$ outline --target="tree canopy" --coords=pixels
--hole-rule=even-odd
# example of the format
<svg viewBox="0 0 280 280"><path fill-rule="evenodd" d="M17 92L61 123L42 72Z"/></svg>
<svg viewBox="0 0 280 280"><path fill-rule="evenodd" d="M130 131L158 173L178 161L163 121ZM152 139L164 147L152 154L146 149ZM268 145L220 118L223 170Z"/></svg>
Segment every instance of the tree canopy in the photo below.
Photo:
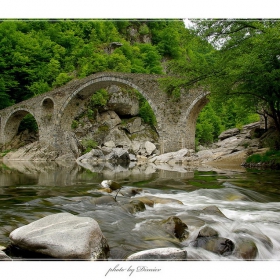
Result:
<svg viewBox="0 0 280 280"><path fill-rule="evenodd" d="M176 99L181 93L180 87L187 89L196 86L202 86L211 93L211 101L200 114L197 123L197 142L204 144L215 140L224 129L240 126L256 119L255 111L272 116L279 123L279 22L272 20L194 20L195 28L191 30L187 29L182 20L69 20L0 20L0 109L63 85L73 79L84 77L97 72L112 71L134 73L161 74L165 73L174 75L175 78L162 81L166 91ZM141 114L154 125L155 121L151 116L147 102L141 100ZM102 101L102 93L98 93Z"/></svg>
<svg viewBox="0 0 280 280"><path fill-rule="evenodd" d="M241 101L248 109L272 118L278 131L280 131L280 22L276 20L263 19L255 20L225 19L209 19L205 20L193 20L194 26L193 33L200 38L199 45L206 46L203 50L204 53L201 59L193 58L182 60L179 62L174 61L170 66L170 72L174 73L178 73L178 67L186 70L186 80L181 82L181 86L185 85L189 86L198 85L202 85L208 89L212 95L217 95L221 102L225 100L235 98L236 102Z"/></svg>

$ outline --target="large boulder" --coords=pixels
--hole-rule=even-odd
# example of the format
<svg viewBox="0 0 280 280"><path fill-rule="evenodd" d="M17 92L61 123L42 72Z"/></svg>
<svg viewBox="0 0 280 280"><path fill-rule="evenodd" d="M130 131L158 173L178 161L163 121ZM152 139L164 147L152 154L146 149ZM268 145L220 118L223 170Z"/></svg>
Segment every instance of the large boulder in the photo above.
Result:
<svg viewBox="0 0 280 280"><path fill-rule="evenodd" d="M67 213L60 213L58 214L50 215L29 224L16 229L10 233L10 237L12 244L24 250L33 252L60 259L81 259L92 260L105 259L108 257L109 247L106 238L104 237L98 224L94 219L86 217L80 217Z"/></svg>
<svg viewBox="0 0 280 280"><path fill-rule="evenodd" d="M239 134L240 130L237 128L232 128L234 129L229 129L223 132L218 136L219 140L223 140L225 139L236 135Z"/></svg>
<svg viewBox="0 0 280 280"><path fill-rule="evenodd" d="M138 132L139 132L145 129L145 126L142 125L142 119L140 117L137 117L133 118L126 122L126 124L122 127L126 130L131 134Z"/></svg>
<svg viewBox="0 0 280 280"><path fill-rule="evenodd" d="M145 143L145 147L147 155L150 155L156 150L156 146L151 142L150 141L146 141Z"/></svg>
<svg viewBox="0 0 280 280"><path fill-rule="evenodd" d="M121 120L117 114L113 111L108 111L104 112L99 115L98 114L97 122L102 125L108 127L108 129L111 129L115 127L121 123Z"/></svg>
<svg viewBox="0 0 280 280"><path fill-rule="evenodd" d="M106 109L112 110L116 112L117 114L121 116L125 116L129 115L130 116L134 116L138 115L139 111L139 103L138 99L136 95L129 92L125 92L119 87L115 85L109 87L108 91L110 95L110 97L106 105Z"/></svg>
<svg viewBox="0 0 280 280"><path fill-rule="evenodd" d="M129 162L130 160L129 154L128 150L121 148L114 148L113 147L112 152L105 156L105 160L112 162Z"/></svg>
<svg viewBox="0 0 280 280"><path fill-rule="evenodd" d="M155 260L171 260L169 261L176 260L186 260L187 258L187 251L176 248L170 247L168 248L159 248L141 251L137 253L131 255L125 260L129 261L148 260L150 261Z"/></svg>

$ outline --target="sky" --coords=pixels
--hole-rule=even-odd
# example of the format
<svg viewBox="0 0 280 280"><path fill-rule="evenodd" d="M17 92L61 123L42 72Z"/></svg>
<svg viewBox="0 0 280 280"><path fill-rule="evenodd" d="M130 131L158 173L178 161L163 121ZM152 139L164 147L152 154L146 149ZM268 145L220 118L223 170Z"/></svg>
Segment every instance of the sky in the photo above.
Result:
<svg viewBox="0 0 280 280"><path fill-rule="evenodd" d="M229 18L233 17L246 18L260 18L262 17L279 18L279 14L280 1L272 0L225 0L168 0L170 1L162 0L104 0L100 1L92 0L81 0L77 1L69 0L7 0L1 1L0 18L139 18L197 18L218 17Z"/></svg>

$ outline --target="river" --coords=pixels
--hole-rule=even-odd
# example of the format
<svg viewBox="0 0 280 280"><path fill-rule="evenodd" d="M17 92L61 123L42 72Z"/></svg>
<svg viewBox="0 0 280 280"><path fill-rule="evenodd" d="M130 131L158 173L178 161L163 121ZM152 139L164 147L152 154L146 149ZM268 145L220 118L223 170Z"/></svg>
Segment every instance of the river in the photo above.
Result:
<svg viewBox="0 0 280 280"><path fill-rule="evenodd" d="M241 238L248 238L254 242L257 248L256 260L280 260L280 176L279 171L260 170L247 170L241 167L221 170L209 167L198 167L194 168L178 166L173 167L149 165L125 166L80 166L75 163L58 164L53 162L23 162L9 161L1 164L0 173L0 246L5 247L9 245L9 234L12 230L51 214L63 212L69 212L76 215L93 217L98 223L110 247L111 255L109 260L122 259L138 251L161 247L174 247L187 249L189 259L196 260L240 260L235 254L224 256L218 255L204 249L194 247L193 243L202 227L207 225L216 230L220 236L232 240L235 244ZM135 214L131 214L110 205L95 205L89 202L91 198L107 195L99 191L101 181L111 179L122 185L124 191L133 187L141 189L135 198L147 195L159 198L175 199L167 203L158 203L153 206L146 206L146 210ZM188 238L182 241L169 236L158 226L158 222L171 216L178 216L188 227ZM217 206L225 217L209 214L202 211L207 206ZM122 201L122 194L118 194L117 200Z"/></svg>

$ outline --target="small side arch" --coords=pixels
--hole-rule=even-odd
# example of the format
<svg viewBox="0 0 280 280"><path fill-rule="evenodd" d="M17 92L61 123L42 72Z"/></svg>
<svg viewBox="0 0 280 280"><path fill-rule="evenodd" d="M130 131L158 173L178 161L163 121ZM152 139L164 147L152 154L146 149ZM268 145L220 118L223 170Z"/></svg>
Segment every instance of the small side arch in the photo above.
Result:
<svg viewBox="0 0 280 280"><path fill-rule="evenodd" d="M47 126L52 125L54 116L54 102L52 98L48 97L47 97L43 99L41 103L41 125Z"/></svg>

